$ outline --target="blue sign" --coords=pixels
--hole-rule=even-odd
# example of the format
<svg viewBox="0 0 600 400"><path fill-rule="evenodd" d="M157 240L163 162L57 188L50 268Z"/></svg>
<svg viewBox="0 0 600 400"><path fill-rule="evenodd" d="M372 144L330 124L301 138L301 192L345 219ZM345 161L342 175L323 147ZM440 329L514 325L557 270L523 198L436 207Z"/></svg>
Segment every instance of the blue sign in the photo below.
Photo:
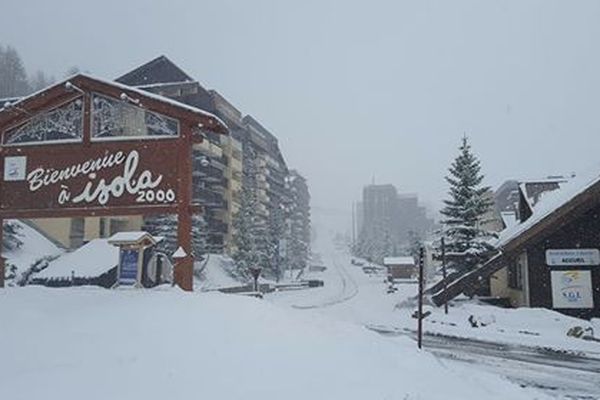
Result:
<svg viewBox="0 0 600 400"><path fill-rule="evenodd" d="M137 283L139 250L131 249L122 249L120 258L119 279L118 278L119 284L128 285L133 285Z"/></svg>

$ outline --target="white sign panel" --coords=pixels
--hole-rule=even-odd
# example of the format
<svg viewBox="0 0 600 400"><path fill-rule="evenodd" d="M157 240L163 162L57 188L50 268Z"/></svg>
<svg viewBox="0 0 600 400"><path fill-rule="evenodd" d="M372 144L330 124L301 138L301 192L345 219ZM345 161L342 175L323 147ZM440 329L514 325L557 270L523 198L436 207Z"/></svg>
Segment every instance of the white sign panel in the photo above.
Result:
<svg viewBox="0 0 600 400"><path fill-rule="evenodd" d="M4 181L22 181L26 179L26 174L27 156L9 156L4 158Z"/></svg>
<svg viewBox="0 0 600 400"><path fill-rule="evenodd" d="M557 249L555 250L546 250L546 257L547 265L552 266L595 266L600 265L600 250L596 249Z"/></svg>
<svg viewBox="0 0 600 400"><path fill-rule="evenodd" d="M553 308L557 309L566 308L593 308L593 294L591 280L591 271L571 270L569 271L551 271L551 280L553 304Z"/></svg>

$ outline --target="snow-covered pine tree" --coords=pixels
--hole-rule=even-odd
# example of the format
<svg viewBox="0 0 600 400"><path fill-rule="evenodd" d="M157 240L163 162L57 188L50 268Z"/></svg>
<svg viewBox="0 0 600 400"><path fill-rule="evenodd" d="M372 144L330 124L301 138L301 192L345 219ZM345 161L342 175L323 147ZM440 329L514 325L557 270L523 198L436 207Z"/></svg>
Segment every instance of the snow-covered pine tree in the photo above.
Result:
<svg viewBox="0 0 600 400"><path fill-rule="evenodd" d="M163 238L158 248L170 256L175 252L178 246L177 214L163 214L150 217L145 220L143 229L155 236L159 236ZM206 241L207 233L207 225L203 217L199 214L192 215L192 249L196 261L201 260L207 249Z"/></svg>
<svg viewBox="0 0 600 400"><path fill-rule="evenodd" d="M266 218L258 212L259 204L257 192L258 191L256 177L256 157L250 150L244 160L243 182L240 199L240 210L234 215L233 222L234 230L233 241L235 250L233 255L238 271L239 276L248 276L248 268L256 266L265 269L269 267L268 247L269 239Z"/></svg>
<svg viewBox="0 0 600 400"><path fill-rule="evenodd" d="M485 194L490 188L481 185L484 177L481 173L481 165L477 157L473 154L467 137L465 136L459 149L460 153L453 162L449 170L450 174L445 179L450 184L449 199L444 200L445 207L440 211L444 218L443 222L446 240L446 253L449 263L449 267L460 273L465 273L472 270L487 258L493 248L489 243L495 234L482 228L481 224L483 216L487 213L492 204Z"/></svg>
<svg viewBox="0 0 600 400"><path fill-rule="evenodd" d="M408 231L408 243L407 252L406 252L408 256L412 256L416 260L418 260L420 253L420 249L423 244L423 241L420 234L413 230Z"/></svg>
<svg viewBox="0 0 600 400"><path fill-rule="evenodd" d="M281 278L283 271L283 265L285 260L280 256L280 241L283 240L289 242L289 239L286 227L285 213L281 205L277 206L273 206L270 208L268 225L268 264L267 268L272 275L278 280Z"/></svg>
<svg viewBox="0 0 600 400"><path fill-rule="evenodd" d="M20 238L22 236L21 232L22 228L17 221L3 221L3 232L2 249L5 251L14 250L20 247L23 243Z"/></svg>

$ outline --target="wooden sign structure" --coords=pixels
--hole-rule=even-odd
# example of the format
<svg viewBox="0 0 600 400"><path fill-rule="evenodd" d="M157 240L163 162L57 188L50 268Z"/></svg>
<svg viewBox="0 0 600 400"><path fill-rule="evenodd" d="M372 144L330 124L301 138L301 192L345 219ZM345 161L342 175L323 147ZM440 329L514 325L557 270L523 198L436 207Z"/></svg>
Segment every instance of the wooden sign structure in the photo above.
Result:
<svg viewBox="0 0 600 400"><path fill-rule="evenodd" d="M189 255L175 272L175 282L185 290L193 290L192 215L201 212L200 204L192 204L192 145L203 140L202 130L227 135L227 127L214 115L169 99L120 84L81 74L13 104L0 105L0 165L0 226L4 219L19 218L38 218L178 214L178 243Z"/></svg>

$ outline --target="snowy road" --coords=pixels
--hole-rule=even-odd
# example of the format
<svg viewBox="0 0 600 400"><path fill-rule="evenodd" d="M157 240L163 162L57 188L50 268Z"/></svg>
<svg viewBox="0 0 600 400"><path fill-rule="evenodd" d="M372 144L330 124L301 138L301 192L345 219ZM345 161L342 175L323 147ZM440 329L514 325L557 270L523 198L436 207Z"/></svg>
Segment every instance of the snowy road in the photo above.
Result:
<svg viewBox="0 0 600 400"><path fill-rule="evenodd" d="M327 280L327 284L334 284L337 288L336 293L331 298L318 299L312 302L301 304L295 304L291 306L298 309L311 309L328 307L345 302L355 297L359 291L358 285L351 275L343 265L339 258L334 256L330 260L330 268L333 267L333 280L330 272L330 279ZM325 288L325 292L330 289Z"/></svg>
<svg viewBox="0 0 600 400"><path fill-rule="evenodd" d="M503 377L521 386L536 388L555 398L569 400L577 399L600 400L600 359L590 358L575 354L566 354L527 346L511 345L460 338L428 335L425 340L425 349L438 357L439 360L450 368L461 366L472 366ZM333 318L363 325L388 336L415 336L404 328L398 328L399 311L394 308L399 299L415 295L416 285L412 284L398 285L398 292L393 295L386 294L386 287L381 276L366 276L360 267L351 265L349 256L331 246L322 247L322 255L328 270L317 278L325 280L325 287L318 289L275 294L268 299L276 303L323 314Z"/></svg>
<svg viewBox="0 0 600 400"><path fill-rule="evenodd" d="M547 349L509 344L495 343L469 339L436 335L425 335L424 340L424 348L444 360L475 365L491 372L497 373L522 386L535 387L559 398L570 399L600 399L600 359L587 357L581 354L554 351ZM415 333L380 327L368 327L386 336L409 336L416 339Z"/></svg>

